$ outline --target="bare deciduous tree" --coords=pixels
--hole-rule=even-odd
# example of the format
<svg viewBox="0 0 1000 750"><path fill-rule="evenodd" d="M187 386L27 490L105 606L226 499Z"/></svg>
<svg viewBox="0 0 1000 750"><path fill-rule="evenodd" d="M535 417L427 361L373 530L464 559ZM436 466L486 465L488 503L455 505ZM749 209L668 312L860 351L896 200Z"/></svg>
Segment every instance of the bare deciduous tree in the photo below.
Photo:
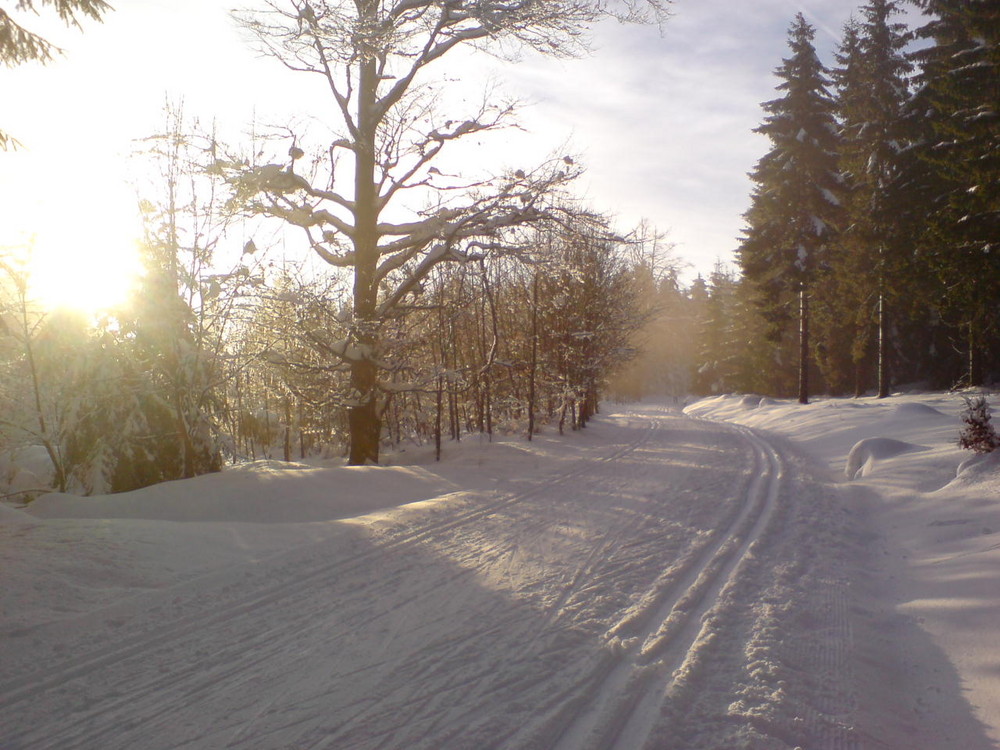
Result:
<svg viewBox="0 0 1000 750"><path fill-rule="evenodd" d="M220 161L216 166L235 184L237 195L256 214L276 217L302 229L312 250L332 267L349 269L353 280L350 334L339 352L351 368L352 400L349 405L350 463L378 461L380 429L378 399L380 328L418 294L431 269L442 263L482 257L484 250L496 246L504 229L550 220L557 212L551 197L579 173L571 158L553 159L532 170L519 169L496 177L446 175L433 161L456 141L509 125L515 107L486 102L468 118L445 119L435 110L435 92L422 80L426 69L457 48L467 46L497 50L528 47L550 55L572 56L585 50L584 34L590 24L606 15L639 22L664 16L661 0L622 5L619 11L597 0L320 0L272 1L265 10L238 14L241 24L258 39L264 49L290 69L321 77L340 116L339 137L328 146L323 170L314 168L308 178L294 170L304 151L293 140L287 164L252 166Z"/></svg>

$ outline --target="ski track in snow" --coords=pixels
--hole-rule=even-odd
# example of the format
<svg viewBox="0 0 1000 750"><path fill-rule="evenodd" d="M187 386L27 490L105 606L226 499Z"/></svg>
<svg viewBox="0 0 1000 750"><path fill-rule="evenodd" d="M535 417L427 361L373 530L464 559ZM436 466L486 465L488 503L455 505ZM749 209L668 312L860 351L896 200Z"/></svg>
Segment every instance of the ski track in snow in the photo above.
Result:
<svg viewBox="0 0 1000 750"><path fill-rule="evenodd" d="M656 595L653 610L630 635L630 645L602 681L584 708L563 731L554 750L583 750L587 748L606 748L620 750L642 747L652 732L676 675L690 659L699 642L703 618L716 603L723 587L733 576L752 543L759 539L774 512L781 480L780 458L771 446L748 430L740 429L740 433L753 445L755 462L752 480L743 494L738 514L714 543L705 548L682 577Z"/></svg>
<svg viewBox="0 0 1000 750"><path fill-rule="evenodd" d="M778 547L795 521L783 454L751 430L678 417L660 409L641 409L601 419L612 439L602 454L575 461L519 491L461 493L347 522L337 537L213 573L19 636L25 653L0 680L0 747L4 750L96 748L550 748L561 750L656 748L678 725L707 727L703 746L747 732L770 732L774 748L792 747L802 737L816 750L862 750L849 728L853 707L849 698L850 628L848 597L835 580L803 594L802 608L822 623L813 638L787 652L829 680L803 699L802 716L778 715L766 726L755 718L772 704L723 715L739 690L756 695L750 651L774 656L781 649L738 613L753 610L787 549ZM56 638L70 658L39 660ZM726 668L707 669L713 659Z"/></svg>

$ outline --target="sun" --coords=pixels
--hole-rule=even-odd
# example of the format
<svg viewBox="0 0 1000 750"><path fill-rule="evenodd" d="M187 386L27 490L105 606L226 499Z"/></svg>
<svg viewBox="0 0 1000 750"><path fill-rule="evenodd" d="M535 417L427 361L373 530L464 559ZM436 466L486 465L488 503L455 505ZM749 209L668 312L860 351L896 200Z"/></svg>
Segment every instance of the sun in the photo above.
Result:
<svg viewBox="0 0 1000 750"><path fill-rule="evenodd" d="M30 293L34 300L46 310L69 309L91 314L116 308L126 302L138 273L136 241L120 223L110 222L99 227L76 223L71 227L60 227L53 230L43 229L36 234L32 254L28 264Z"/></svg>
<svg viewBox="0 0 1000 750"><path fill-rule="evenodd" d="M138 239L141 235L140 222L134 198L130 200L112 188L89 194L78 191L71 201L64 201L59 205L36 206L21 217L22 233L29 236L27 266L29 292L35 303L47 310L68 309L92 315L118 307L127 300L139 271Z"/></svg>

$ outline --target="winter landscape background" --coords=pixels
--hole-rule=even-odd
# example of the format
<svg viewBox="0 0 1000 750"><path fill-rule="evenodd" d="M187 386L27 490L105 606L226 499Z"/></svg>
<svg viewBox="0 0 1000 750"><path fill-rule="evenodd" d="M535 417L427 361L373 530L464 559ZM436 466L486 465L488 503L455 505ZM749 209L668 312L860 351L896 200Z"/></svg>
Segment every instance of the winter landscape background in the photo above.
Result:
<svg viewBox="0 0 1000 750"><path fill-rule="evenodd" d="M608 179L615 201L588 189L588 153L536 124L503 82L553 82L604 38L620 64L623 38L657 58L673 24L702 33L722 68L740 65L740 36L685 17L683 0L620 5L560 0L394 0L348 3L278 0L233 11L225 23L284 78L254 77L256 94L278 87L295 106L239 123L168 96L158 125L131 137L128 176L107 187L120 162L88 163L85 132L58 118L0 121L0 201L7 205L0 256L0 747L775 748L990 748L1000 742L996 646L997 435L989 417L1000 349L1000 131L997 9L981 0L869 1L832 29L833 2L783 5L784 46L773 32L773 4L756 7L750 26L773 44L767 96L742 132L760 137L742 216L712 200L693 208L743 222L727 262L692 272L687 251L646 220L626 224L665 180L698 187L730 169L712 138L694 178L622 129L612 150L628 176ZM103 0L23 1L0 11L0 60L30 83L45 69L66 75L55 40L118 16ZM581 123L629 122L654 95L634 54L622 82L579 96ZM75 146L81 158L54 155L29 143L44 130ZM148 3L104 39L149 25ZM46 181L80 186L73 197L44 199ZM691 119L719 122L692 96ZM569 87L541 104L566 111ZM607 155L607 126L592 153Z"/></svg>

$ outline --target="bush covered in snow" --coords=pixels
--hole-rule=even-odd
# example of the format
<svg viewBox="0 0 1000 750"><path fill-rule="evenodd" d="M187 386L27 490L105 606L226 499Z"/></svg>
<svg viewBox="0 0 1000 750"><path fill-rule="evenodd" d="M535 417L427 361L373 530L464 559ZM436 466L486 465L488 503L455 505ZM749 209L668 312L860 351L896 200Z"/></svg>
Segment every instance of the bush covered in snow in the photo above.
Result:
<svg viewBox="0 0 1000 750"><path fill-rule="evenodd" d="M1000 439L991 423L991 414L989 404L984 394L971 397L965 397L966 408L961 418L966 425L961 431L958 443L961 448L971 450L980 454L990 453L1000 446Z"/></svg>

